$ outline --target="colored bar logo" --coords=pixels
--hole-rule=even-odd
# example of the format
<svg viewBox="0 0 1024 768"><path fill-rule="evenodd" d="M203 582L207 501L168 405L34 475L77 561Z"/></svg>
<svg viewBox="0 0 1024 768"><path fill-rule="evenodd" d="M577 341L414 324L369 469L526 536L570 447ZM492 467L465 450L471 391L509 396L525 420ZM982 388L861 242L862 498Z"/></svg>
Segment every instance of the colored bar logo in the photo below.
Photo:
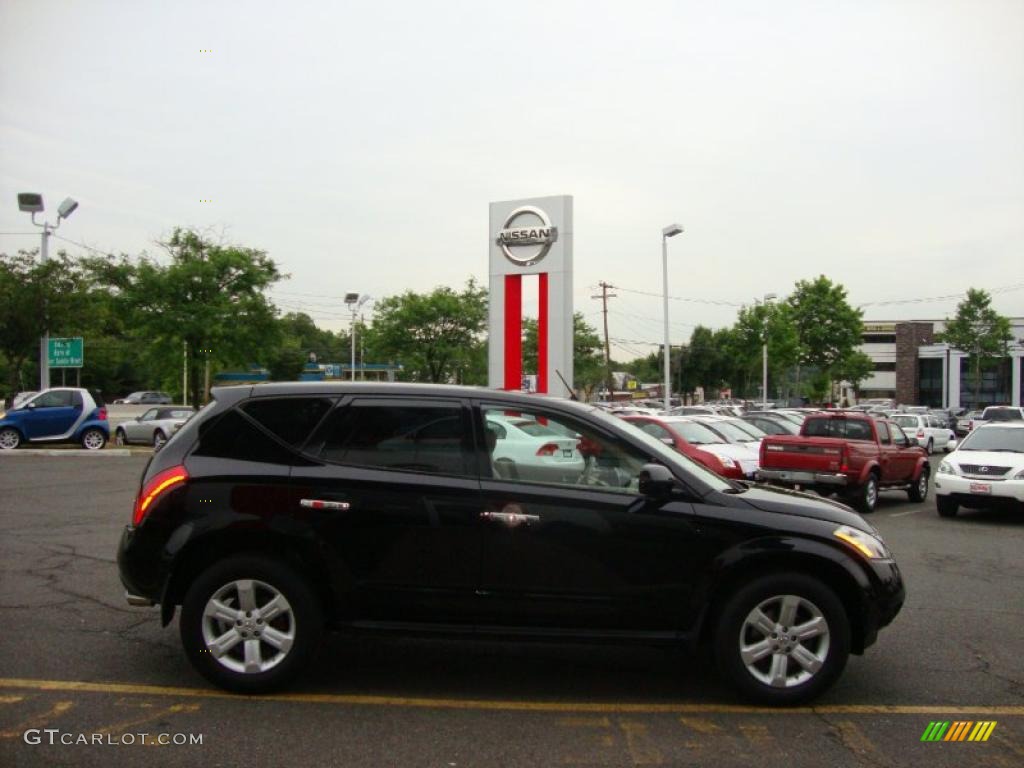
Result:
<svg viewBox="0 0 1024 768"><path fill-rule="evenodd" d="M924 742L959 742L966 741L983 742L989 739L997 723L996 721L956 721L952 722L946 721L932 721L926 728L920 740Z"/></svg>

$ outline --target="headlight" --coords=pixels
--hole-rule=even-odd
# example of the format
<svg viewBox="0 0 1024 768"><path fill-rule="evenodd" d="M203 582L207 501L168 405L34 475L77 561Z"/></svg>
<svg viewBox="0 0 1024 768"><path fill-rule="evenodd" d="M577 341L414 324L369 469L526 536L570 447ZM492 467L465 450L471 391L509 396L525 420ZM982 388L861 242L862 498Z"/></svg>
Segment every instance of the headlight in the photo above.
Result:
<svg viewBox="0 0 1024 768"><path fill-rule="evenodd" d="M959 475L960 473L959 469L956 465L949 461L944 460L939 464L938 472L944 474Z"/></svg>
<svg viewBox="0 0 1024 768"><path fill-rule="evenodd" d="M0 420L3 420L6 416L7 415L5 411L0 411Z"/></svg>
<svg viewBox="0 0 1024 768"><path fill-rule="evenodd" d="M882 541L878 538L857 529L846 526L842 526L833 531L833 535L869 559L890 559L891 555Z"/></svg>

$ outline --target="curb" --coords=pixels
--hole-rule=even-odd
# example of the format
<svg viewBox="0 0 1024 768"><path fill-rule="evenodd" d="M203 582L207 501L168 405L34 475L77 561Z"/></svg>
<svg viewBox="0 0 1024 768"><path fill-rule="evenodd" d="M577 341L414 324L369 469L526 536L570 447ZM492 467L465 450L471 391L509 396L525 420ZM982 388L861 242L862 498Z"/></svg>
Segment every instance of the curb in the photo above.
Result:
<svg viewBox="0 0 1024 768"><path fill-rule="evenodd" d="M135 455L147 455L149 451L133 451L132 449L122 448L94 450L78 449L30 449L21 450L8 450L0 451L0 457L11 456L76 456L80 457L84 456L97 457L101 456L118 457L123 457Z"/></svg>

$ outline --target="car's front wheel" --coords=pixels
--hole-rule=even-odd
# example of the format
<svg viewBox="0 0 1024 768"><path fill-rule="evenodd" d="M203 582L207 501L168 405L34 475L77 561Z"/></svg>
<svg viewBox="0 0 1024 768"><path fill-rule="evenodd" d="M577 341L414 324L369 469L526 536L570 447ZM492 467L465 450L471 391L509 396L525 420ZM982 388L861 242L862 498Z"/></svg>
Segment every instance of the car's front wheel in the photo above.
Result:
<svg viewBox="0 0 1024 768"><path fill-rule="evenodd" d="M128 443L125 431L119 428L115 432L115 445L119 447L126 446Z"/></svg>
<svg viewBox="0 0 1024 768"><path fill-rule="evenodd" d="M105 446L107 438L101 429L91 428L84 431L81 436L81 445L88 450L100 450Z"/></svg>
<svg viewBox="0 0 1024 768"><path fill-rule="evenodd" d="M156 430L155 434L154 432L153 443L154 451L159 451L167 441L167 437L162 430Z"/></svg>
<svg viewBox="0 0 1024 768"><path fill-rule="evenodd" d="M305 581L280 562L259 556L236 556L212 566L201 574L188 590L182 605L180 628L182 643L191 662L204 677L223 688L242 693L258 693L274 690L290 682L312 656L319 644L322 628L322 611L313 593Z"/></svg>
<svg viewBox="0 0 1024 768"><path fill-rule="evenodd" d="M720 616L714 640L717 663L722 673L748 697L769 704L790 705L809 700L826 690L840 675L848 659L850 644L849 620L842 603L831 589L818 579L799 573L779 573L762 577L735 592L729 599Z"/></svg>
<svg viewBox="0 0 1024 768"><path fill-rule="evenodd" d="M0 450L14 450L20 446L22 439L20 434L16 429L8 427L0 430Z"/></svg>

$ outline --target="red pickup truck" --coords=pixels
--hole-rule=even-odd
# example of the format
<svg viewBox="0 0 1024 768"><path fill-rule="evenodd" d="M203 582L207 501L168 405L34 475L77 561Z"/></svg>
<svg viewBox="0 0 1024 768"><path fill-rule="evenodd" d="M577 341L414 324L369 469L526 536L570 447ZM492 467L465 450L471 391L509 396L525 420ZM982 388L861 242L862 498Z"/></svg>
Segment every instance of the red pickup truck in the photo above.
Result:
<svg viewBox="0 0 1024 768"><path fill-rule="evenodd" d="M879 489L905 489L912 501L921 502L927 497L930 466L926 452L896 424L857 412L830 411L810 414L805 418L799 435L768 436L762 439L758 480L768 483L818 491L825 494L838 493L849 503L866 513L874 511Z"/></svg>

